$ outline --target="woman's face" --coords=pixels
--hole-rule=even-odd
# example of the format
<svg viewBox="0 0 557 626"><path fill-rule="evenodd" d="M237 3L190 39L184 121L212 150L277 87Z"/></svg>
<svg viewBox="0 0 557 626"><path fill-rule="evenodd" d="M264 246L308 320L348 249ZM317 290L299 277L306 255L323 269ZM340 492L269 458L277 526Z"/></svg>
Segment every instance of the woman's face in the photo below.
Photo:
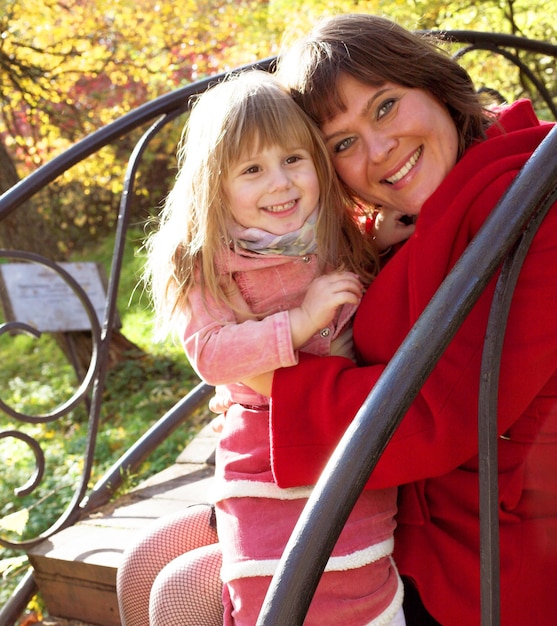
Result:
<svg viewBox="0 0 557 626"><path fill-rule="evenodd" d="M342 180L359 196L368 202L411 215L418 215L425 201L432 194L455 164L457 159L458 137L456 127L447 109L425 90L408 88L392 83L387 83L379 87L370 86L344 74L336 85L343 100L347 105L347 109L324 123L321 128L335 168Z"/></svg>

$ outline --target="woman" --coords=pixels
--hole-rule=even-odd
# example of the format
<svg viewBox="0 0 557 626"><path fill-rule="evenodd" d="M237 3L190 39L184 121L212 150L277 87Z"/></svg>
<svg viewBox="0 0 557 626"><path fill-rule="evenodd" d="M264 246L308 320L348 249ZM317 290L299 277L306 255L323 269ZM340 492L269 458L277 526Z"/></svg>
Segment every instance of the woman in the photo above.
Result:
<svg viewBox="0 0 557 626"><path fill-rule="evenodd" d="M274 477L281 488L315 483L332 450L384 368L459 256L552 125L539 123L527 100L490 114L481 108L468 75L440 50L389 21L370 15L343 15L326 20L283 57L278 71L298 102L320 126L339 176L355 196L384 208L418 217L414 234L388 263L367 291L355 319L354 340L365 366L357 367L347 359L303 355L298 365L275 372L272 385L271 440ZM400 571L414 585L433 622L448 626L480 623L477 424L478 383L485 328L494 287L494 280L472 311L432 373L386 449L370 479L370 489L401 485L394 556ZM518 281L510 313L503 352L498 410L501 567L501 622L504 626L548 623L557 613L557 301L557 210L554 205L536 235ZM406 615L408 623L427 623L414 606ZM305 380L321 381L313 386L300 384ZM269 393L269 387L263 383L259 391Z"/></svg>

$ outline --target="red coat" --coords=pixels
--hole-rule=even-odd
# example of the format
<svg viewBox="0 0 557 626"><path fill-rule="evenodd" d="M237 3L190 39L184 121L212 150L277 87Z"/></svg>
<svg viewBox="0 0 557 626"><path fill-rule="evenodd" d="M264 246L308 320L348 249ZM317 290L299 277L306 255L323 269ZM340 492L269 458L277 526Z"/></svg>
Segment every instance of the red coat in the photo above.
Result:
<svg viewBox="0 0 557 626"><path fill-rule="evenodd" d="M442 281L510 183L551 127L538 122L529 102L520 101L501 114L500 123L489 130L489 139L468 151L422 208L415 234L388 263L366 293L355 319L354 338L366 367L358 367L345 359L303 356L299 365L275 372L272 396L272 462L276 482L284 487L314 483L332 450L382 371ZM480 361L487 318L494 284L481 298L439 362L386 449L369 481L370 489L401 484L395 554L400 572L414 578L427 609L443 626L479 625L479 567L477 410ZM499 440L502 626L556 623L557 608L557 206L553 206L536 235L518 281L507 328L501 372L499 406Z"/></svg>

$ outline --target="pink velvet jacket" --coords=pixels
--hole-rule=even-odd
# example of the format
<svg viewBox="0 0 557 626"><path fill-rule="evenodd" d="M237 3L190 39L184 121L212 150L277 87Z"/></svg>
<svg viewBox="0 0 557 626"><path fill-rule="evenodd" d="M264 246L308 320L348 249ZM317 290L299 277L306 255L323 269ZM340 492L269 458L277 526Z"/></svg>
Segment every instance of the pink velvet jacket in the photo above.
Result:
<svg viewBox="0 0 557 626"><path fill-rule="evenodd" d="M231 272L238 289L233 299L237 312L213 300L197 286L190 294L191 315L185 324L182 340L189 360L200 377L209 384L219 386L219 393L229 396L233 402L254 405L268 405L268 398L260 395L238 381L282 367L296 365L298 354L293 350L288 310L300 305L309 285L320 273L316 256L311 254L302 257L278 255L264 255L243 251L241 255L225 249L217 260L217 267L224 278ZM345 304L330 325L316 333L304 347L306 351L320 355L329 355L332 341L346 328L356 308Z"/></svg>
<svg viewBox="0 0 557 626"><path fill-rule="evenodd" d="M421 210L415 233L388 263L365 294L354 321L354 341L365 368L341 358L321 358L300 354L300 364L275 372L271 408L271 448L273 473L279 486L288 487L315 482L330 453L382 371L442 281L533 151L551 128L538 122L529 101L519 101L502 112L499 124L489 128L488 139L469 149ZM403 485L399 492L395 555L400 572L413 578L430 613L444 626L479 625L479 527L477 433L479 371L486 324L494 288L493 282L454 338L389 443L368 483L371 489ZM521 272L513 298L504 344L498 409L499 449L499 504L501 547L502 626L551 623L557 614L557 372L557 206L553 206L536 235Z"/></svg>
<svg viewBox="0 0 557 626"><path fill-rule="evenodd" d="M270 464L268 399L235 381L280 367L286 367L297 363L297 354L293 351L287 310L300 304L309 284L320 273L315 256L296 257L259 255L226 251L217 261L224 278L231 272L236 286L235 311L211 301L205 306L200 288L193 291L191 299L192 313L183 337L187 353L200 376L210 383L224 386L232 401L217 448L214 488L211 495L216 505L217 525L223 556L223 580L224 626L254 626L272 575L311 489L281 489L275 484ZM333 552L305 622L309 626L389 624L402 605L402 586L392 559L396 488L367 491L358 501ZM356 307L346 305L340 309L333 323L316 333L303 348L318 355L329 355L332 342L347 326ZM297 419L304 420L303 410Z"/></svg>

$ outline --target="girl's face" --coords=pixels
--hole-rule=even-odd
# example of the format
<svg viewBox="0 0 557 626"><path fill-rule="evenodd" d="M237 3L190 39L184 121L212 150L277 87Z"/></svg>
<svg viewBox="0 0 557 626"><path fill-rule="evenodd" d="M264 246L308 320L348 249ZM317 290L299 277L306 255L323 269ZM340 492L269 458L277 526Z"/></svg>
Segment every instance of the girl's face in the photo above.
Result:
<svg viewBox="0 0 557 626"><path fill-rule="evenodd" d="M223 183L223 189L235 221L243 227L256 227L276 235L283 235L300 228L317 206L319 201L319 184L316 170L310 152L303 148L296 147L287 149L279 146L273 146L258 150L247 150L233 166Z"/></svg>
<svg viewBox="0 0 557 626"><path fill-rule="evenodd" d="M338 81L337 88L348 109L324 123L321 128L337 172L343 181L359 196L368 202L411 215L418 215L426 199L434 192L456 163L458 147L458 136L455 124L447 110L429 93L420 89L411 89L392 83L386 83L379 87L370 86L344 74Z"/></svg>

